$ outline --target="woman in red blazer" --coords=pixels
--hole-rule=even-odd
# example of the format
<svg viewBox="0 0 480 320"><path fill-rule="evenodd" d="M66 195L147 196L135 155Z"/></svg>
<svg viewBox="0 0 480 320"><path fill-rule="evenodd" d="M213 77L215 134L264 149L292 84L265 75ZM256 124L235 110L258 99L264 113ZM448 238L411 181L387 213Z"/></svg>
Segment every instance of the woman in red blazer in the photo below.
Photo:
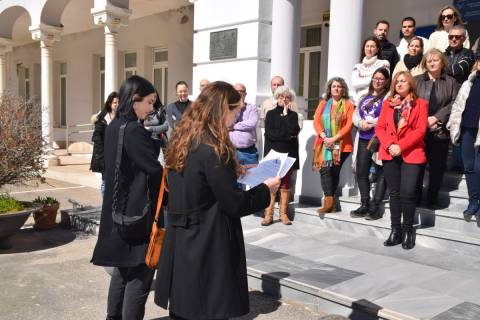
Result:
<svg viewBox="0 0 480 320"><path fill-rule="evenodd" d="M417 97L415 81L409 72L405 71L397 73L392 82L389 98L384 103L376 127L375 132L380 142L379 157L383 162L385 178L390 192L391 234L384 243L385 246L393 246L401 243L404 249L414 248L415 242L413 223L416 206L416 194L417 180L423 165L426 161L424 146L424 138L427 126L428 108L427 101ZM403 212L403 229L401 222Z"/></svg>

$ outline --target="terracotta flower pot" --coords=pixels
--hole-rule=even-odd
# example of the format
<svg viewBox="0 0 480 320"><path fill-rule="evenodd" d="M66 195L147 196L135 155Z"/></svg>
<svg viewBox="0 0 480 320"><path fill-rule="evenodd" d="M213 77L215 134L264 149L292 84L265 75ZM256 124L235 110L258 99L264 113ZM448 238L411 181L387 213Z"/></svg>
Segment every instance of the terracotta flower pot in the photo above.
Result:
<svg viewBox="0 0 480 320"><path fill-rule="evenodd" d="M57 225L56 220L57 212L59 208L59 203L52 205L47 205L38 210L33 213L35 223L34 228L40 230L46 230L54 228Z"/></svg>

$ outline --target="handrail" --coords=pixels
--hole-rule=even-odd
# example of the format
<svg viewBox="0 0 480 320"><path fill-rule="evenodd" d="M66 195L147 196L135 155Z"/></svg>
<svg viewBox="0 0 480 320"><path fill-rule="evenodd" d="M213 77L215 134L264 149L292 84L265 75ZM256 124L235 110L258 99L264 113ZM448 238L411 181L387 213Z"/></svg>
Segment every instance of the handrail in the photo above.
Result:
<svg viewBox="0 0 480 320"><path fill-rule="evenodd" d="M65 138L66 144L66 149L68 149L70 137L72 134L83 133L93 133L93 124L89 123L85 123L87 124L75 124L71 125L67 124L66 127L66 140ZM82 130L70 131L72 127L73 128L78 128L81 127L89 127L92 129L86 130Z"/></svg>

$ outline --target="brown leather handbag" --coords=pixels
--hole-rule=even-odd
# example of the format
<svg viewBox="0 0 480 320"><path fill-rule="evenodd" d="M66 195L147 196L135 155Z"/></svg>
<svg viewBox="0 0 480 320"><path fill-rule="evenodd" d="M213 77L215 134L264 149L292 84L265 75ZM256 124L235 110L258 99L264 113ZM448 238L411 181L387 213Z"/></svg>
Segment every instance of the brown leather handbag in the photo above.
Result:
<svg viewBox="0 0 480 320"><path fill-rule="evenodd" d="M161 185L158 198L156 210L155 217L151 231L149 244L146 255L145 260L146 265L151 269L156 269L158 264L163 243L166 231L166 229L158 226L158 222L161 215L161 211L166 184L167 169L165 167L163 170Z"/></svg>

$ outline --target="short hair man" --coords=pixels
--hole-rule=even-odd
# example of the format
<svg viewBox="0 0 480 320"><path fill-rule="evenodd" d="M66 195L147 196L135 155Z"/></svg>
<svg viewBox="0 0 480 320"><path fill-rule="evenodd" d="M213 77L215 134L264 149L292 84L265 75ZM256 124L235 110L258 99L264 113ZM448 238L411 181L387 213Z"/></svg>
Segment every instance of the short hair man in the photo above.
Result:
<svg viewBox="0 0 480 320"><path fill-rule="evenodd" d="M474 54L472 50L466 48L465 49L463 45L466 39L466 29L462 26L458 25L454 26L450 29L448 37L449 45L443 54L447 57L448 63L447 74L455 78L460 85L467 79L470 73L475 62Z"/></svg>
<svg viewBox="0 0 480 320"><path fill-rule="evenodd" d="M266 116L267 112L275 108L276 104L276 101L273 96L274 93L277 88L284 85L284 79L280 76L274 76L271 80L271 86L270 84L272 95L271 97L263 101L262 105L261 106L260 119L264 121ZM298 107L296 103L292 101L292 110L293 110L298 113Z"/></svg>
<svg viewBox="0 0 480 320"><path fill-rule="evenodd" d="M245 85L238 83L233 86L241 96L240 105L241 105L241 109L234 124L229 133L230 139L237 150L237 159L241 165L249 165L258 163L258 151L255 145L257 140L256 135L256 129L258 118L258 114L256 105L244 102L247 94Z"/></svg>
<svg viewBox="0 0 480 320"><path fill-rule="evenodd" d="M207 79L202 79L199 83L199 88L200 92L202 92L204 88L210 84L210 81Z"/></svg>
<svg viewBox="0 0 480 320"><path fill-rule="evenodd" d="M373 31L374 36L380 41L381 48L381 52L384 59L388 60L390 64L390 73L391 75L396 65L399 60L399 56L395 46L387 40L390 25L388 21L384 20L381 20L376 23L376 26Z"/></svg>
<svg viewBox="0 0 480 320"><path fill-rule="evenodd" d="M416 29L416 20L412 17L405 17L402 21L401 31L403 36L399 43L397 47L397 51L401 60L407 54L408 50L408 45L411 39L417 35L415 35ZM423 40L424 50L425 53L428 48L428 39L423 37L419 37Z"/></svg>

